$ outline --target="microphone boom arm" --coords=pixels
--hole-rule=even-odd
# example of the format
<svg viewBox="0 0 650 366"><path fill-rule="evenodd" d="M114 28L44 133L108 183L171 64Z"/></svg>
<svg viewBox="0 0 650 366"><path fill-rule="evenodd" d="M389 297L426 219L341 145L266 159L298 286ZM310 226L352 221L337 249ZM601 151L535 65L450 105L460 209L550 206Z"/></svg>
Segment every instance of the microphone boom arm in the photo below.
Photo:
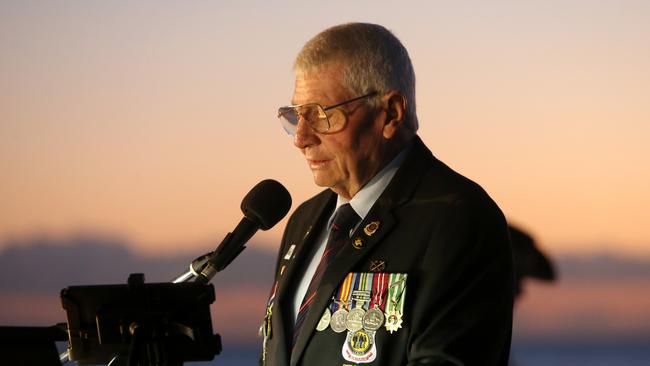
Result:
<svg viewBox="0 0 650 366"><path fill-rule="evenodd" d="M246 248L245 244L255 233L259 228L256 223L244 216L233 232L229 232L219 245L215 251L207 253L197 258L191 262L188 271L172 281L174 283L187 282L193 279L195 282L204 283L208 283L217 273L226 267Z"/></svg>

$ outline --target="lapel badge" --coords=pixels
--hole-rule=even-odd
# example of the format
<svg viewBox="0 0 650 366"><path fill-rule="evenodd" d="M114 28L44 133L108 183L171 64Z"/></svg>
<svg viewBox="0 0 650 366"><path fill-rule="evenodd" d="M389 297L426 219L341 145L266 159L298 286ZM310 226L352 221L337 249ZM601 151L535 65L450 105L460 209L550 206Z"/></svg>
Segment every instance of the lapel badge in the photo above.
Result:
<svg viewBox="0 0 650 366"><path fill-rule="evenodd" d="M360 237L356 237L352 243L352 244L355 249L360 249L364 246L364 242L362 238Z"/></svg>
<svg viewBox="0 0 650 366"><path fill-rule="evenodd" d="M314 226L309 226L309 227L303 237L303 241L304 239L305 241L310 234L313 227Z"/></svg>
<svg viewBox="0 0 650 366"><path fill-rule="evenodd" d="M363 231L367 236L371 236L376 232L379 227L380 222L378 221L373 221L364 227Z"/></svg>
<svg viewBox="0 0 650 366"><path fill-rule="evenodd" d="M280 270L280 275L282 276L286 268L285 264L284 266L283 264Z"/></svg>
<svg viewBox="0 0 650 366"><path fill-rule="evenodd" d="M386 262L383 260L372 260L370 266L370 271L373 272L381 272L385 271L386 266Z"/></svg>
<svg viewBox="0 0 650 366"><path fill-rule="evenodd" d="M291 244L290 248L288 250L285 255L283 259L286 260L290 260L294 252L296 246L295 244Z"/></svg>

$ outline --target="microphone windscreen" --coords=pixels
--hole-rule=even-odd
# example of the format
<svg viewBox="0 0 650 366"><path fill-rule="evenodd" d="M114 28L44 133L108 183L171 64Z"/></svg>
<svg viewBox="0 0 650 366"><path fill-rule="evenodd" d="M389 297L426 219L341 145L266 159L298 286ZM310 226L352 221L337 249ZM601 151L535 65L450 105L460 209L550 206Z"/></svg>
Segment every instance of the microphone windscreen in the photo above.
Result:
<svg viewBox="0 0 650 366"><path fill-rule="evenodd" d="M243 199L241 203L241 209L245 216L256 224L263 230L268 230L280 221L289 211L292 202L290 194L282 184L272 179L268 179L260 182L254 187L250 191Z"/></svg>

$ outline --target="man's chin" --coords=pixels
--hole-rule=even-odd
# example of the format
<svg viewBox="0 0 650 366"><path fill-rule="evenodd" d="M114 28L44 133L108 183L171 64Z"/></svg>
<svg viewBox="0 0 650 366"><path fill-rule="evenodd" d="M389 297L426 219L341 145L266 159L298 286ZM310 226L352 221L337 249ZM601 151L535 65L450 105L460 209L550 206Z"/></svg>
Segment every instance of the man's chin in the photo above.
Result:
<svg viewBox="0 0 650 366"><path fill-rule="evenodd" d="M318 178L314 177L314 182L316 186L326 188L331 188L331 184L327 184L329 183L326 181L320 180L322 179L316 179Z"/></svg>
<svg viewBox="0 0 650 366"><path fill-rule="evenodd" d="M333 187L334 183L334 181L328 176L321 174L323 172L313 172L313 178L315 185L325 188L329 188Z"/></svg>

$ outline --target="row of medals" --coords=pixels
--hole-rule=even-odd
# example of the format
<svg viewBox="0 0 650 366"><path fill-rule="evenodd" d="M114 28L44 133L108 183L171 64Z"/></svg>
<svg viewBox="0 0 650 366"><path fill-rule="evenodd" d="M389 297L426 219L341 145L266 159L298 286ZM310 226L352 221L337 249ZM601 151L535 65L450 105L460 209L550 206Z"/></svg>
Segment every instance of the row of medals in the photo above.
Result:
<svg viewBox="0 0 650 366"><path fill-rule="evenodd" d="M370 291L355 291L353 298L357 306L348 311L347 309L349 302L339 302L339 309L332 314L329 308L325 309L316 328L317 331L322 331L330 327L334 332L339 333L346 331L355 332L362 329L373 332L381 328L384 323L385 319L384 313L376 303L374 307L367 310L363 310L363 305L366 301L370 301Z"/></svg>

